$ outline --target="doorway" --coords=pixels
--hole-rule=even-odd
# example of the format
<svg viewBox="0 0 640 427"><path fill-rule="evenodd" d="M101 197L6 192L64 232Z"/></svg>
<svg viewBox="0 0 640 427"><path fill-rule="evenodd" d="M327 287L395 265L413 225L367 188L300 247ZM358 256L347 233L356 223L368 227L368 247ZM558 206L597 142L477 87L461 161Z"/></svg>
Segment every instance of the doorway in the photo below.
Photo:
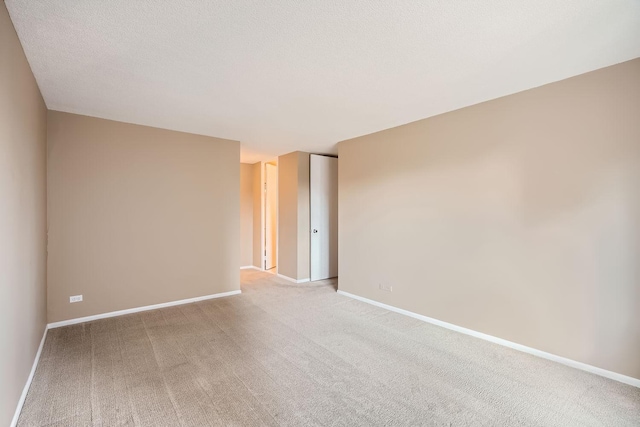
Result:
<svg viewBox="0 0 640 427"><path fill-rule="evenodd" d="M264 233L264 270L275 273L277 265L277 185L278 173L276 164L270 162L265 164L265 180L264 184L265 200L265 209L264 216L265 220Z"/></svg>

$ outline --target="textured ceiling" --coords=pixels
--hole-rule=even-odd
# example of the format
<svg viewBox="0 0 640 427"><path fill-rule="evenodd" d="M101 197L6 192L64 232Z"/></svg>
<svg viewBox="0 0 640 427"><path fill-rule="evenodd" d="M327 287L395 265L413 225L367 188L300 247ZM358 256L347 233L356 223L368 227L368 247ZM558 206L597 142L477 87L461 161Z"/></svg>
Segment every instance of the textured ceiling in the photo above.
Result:
<svg viewBox="0 0 640 427"><path fill-rule="evenodd" d="M640 56L640 0L496 0L474 1L450 0L324 0L314 1L292 0L267 1L259 0L164 0L6 0L7 6L49 109L232 139L242 141L242 162L252 162L295 150L331 153L338 141L370 133L604 67Z"/></svg>

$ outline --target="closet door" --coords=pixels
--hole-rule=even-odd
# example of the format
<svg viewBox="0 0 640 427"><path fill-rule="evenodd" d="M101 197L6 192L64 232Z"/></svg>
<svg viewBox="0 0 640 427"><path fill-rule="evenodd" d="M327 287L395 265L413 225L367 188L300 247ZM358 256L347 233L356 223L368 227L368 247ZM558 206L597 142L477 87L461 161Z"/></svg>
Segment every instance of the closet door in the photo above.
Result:
<svg viewBox="0 0 640 427"><path fill-rule="evenodd" d="M311 227L310 248L310 280L314 281L338 276L338 158L318 155L310 155L310 223Z"/></svg>

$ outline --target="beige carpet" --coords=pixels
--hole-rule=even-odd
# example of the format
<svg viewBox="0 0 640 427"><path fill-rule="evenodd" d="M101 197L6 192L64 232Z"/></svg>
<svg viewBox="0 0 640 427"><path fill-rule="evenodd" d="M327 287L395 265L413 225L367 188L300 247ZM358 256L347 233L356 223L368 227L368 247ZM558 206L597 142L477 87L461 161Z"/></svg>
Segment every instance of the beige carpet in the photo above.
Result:
<svg viewBox="0 0 640 427"><path fill-rule="evenodd" d="M243 295L157 310L51 330L19 421L19 426L150 426L279 425L372 426L376 425L477 426L636 426L640 425L640 389L628 386L399 315L335 294L335 281L292 285L268 273L242 271Z"/></svg>

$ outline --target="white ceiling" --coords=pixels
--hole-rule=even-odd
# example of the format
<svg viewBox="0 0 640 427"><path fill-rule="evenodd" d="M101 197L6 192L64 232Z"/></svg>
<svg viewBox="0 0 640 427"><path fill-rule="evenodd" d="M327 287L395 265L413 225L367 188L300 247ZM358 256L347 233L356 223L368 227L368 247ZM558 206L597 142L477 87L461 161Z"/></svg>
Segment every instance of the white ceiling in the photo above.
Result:
<svg viewBox="0 0 640 427"><path fill-rule="evenodd" d="M337 142L548 83L640 56L640 0L494 0L474 1L452 0L213 0L49 0L6 0L7 6L49 109L232 139L242 141L242 162L254 162L296 150L333 154Z"/></svg>

